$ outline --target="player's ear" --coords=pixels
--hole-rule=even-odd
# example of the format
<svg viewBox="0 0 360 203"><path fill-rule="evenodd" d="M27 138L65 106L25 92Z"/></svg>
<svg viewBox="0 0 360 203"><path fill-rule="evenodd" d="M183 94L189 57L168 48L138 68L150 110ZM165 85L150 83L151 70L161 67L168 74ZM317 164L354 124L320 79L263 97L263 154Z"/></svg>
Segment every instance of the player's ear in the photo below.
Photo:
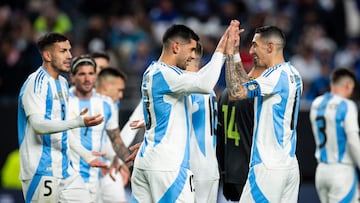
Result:
<svg viewBox="0 0 360 203"><path fill-rule="evenodd" d="M173 53L176 54L180 51L179 50L180 46L179 48L180 43L175 41L173 43L172 41L171 48Z"/></svg>
<svg viewBox="0 0 360 203"><path fill-rule="evenodd" d="M268 50L267 48L268 53L270 53L274 50L275 46L275 44L271 42L269 43L268 44Z"/></svg>
<svg viewBox="0 0 360 203"><path fill-rule="evenodd" d="M43 51L42 55L45 62L47 62L51 61L51 56L50 51L44 50L46 51Z"/></svg>

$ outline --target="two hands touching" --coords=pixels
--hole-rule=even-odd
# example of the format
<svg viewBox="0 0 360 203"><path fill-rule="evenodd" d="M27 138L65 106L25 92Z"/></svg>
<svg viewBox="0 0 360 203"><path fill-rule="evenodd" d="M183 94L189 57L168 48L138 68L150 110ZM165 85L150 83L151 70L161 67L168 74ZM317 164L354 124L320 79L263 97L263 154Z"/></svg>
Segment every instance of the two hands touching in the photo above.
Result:
<svg viewBox="0 0 360 203"><path fill-rule="evenodd" d="M233 55L239 53L240 39L240 34L245 31L244 29L240 29L240 22L237 20L231 20L230 24L229 25L219 41L215 51L218 52L222 53L226 55Z"/></svg>

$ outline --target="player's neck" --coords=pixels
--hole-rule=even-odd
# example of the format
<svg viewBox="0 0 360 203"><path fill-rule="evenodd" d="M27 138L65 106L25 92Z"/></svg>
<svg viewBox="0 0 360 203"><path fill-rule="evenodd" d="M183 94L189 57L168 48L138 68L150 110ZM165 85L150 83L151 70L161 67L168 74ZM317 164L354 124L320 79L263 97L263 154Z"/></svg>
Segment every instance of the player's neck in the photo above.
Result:
<svg viewBox="0 0 360 203"><path fill-rule="evenodd" d="M87 99L91 98L92 94L92 91L88 92L84 91L79 91L81 90L76 89L75 94L78 98L83 99Z"/></svg>
<svg viewBox="0 0 360 203"><path fill-rule="evenodd" d="M54 78L56 80L60 79L59 78L60 72L52 67L48 64L43 64L42 66L50 76Z"/></svg>

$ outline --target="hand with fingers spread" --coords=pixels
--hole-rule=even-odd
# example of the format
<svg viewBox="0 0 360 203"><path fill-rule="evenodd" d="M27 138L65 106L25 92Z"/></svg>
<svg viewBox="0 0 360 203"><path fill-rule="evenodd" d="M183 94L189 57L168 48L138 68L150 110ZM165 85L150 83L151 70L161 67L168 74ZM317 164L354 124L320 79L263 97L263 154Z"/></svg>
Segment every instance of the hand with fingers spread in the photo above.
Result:
<svg viewBox="0 0 360 203"><path fill-rule="evenodd" d="M79 114L82 116L84 116L84 123L86 127L93 126L95 126L103 122L104 121L104 117L100 114L99 114L92 116L85 116L85 115L88 111L88 109L86 108Z"/></svg>

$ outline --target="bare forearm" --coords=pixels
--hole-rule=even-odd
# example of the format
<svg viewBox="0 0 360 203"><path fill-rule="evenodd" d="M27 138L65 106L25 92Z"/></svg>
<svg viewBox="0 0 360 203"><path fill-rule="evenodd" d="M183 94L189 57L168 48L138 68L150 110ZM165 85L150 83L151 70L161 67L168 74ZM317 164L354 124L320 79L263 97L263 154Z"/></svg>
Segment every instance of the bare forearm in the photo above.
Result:
<svg viewBox="0 0 360 203"><path fill-rule="evenodd" d="M226 79L226 84L228 89L229 95L229 99L231 100L235 100L247 98L247 90L243 84L248 81L249 81L249 77L246 72L241 61L234 62L234 57L233 55L229 55L227 56L226 65L226 71L225 75Z"/></svg>
<svg viewBox="0 0 360 203"><path fill-rule="evenodd" d="M120 130L121 129L117 128L112 130L107 130L107 133L110 140L112 144L114 150L118 157L125 161L125 160L130 154L129 150L128 149L125 145L120 135Z"/></svg>

